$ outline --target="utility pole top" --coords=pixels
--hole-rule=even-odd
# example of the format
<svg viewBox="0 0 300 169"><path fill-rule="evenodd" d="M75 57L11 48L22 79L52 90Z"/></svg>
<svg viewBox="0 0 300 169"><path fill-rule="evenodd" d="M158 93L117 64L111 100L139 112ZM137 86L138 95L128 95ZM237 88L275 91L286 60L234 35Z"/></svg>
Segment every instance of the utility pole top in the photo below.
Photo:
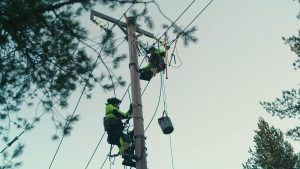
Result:
<svg viewBox="0 0 300 169"><path fill-rule="evenodd" d="M114 23L120 27L121 28L127 28L127 24L121 21L106 15L96 11L92 10L91 11L90 16L90 20L95 21L94 16L101 18L110 22ZM151 33L145 30L139 28L135 28L135 31L144 35L151 38L155 38L154 34ZM134 19L130 19L132 20L133 23L134 21ZM135 18L133 17L128 17L131 18Z"/></svg>
<svg viewBox="0 0 300 169"><path fill-rule="evenodd" d="M135 25L135 21L136 21L134 17L127 17L127 24L130 25Z"/></svg>

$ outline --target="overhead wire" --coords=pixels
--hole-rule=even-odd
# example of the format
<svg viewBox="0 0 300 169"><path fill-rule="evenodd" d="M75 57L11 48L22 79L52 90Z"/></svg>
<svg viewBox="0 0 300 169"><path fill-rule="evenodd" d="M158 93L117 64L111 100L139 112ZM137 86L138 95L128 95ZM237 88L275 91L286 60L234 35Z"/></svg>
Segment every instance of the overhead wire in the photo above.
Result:
<svg viewBox="0 0 300 169"><path fill-rule="evenodd" d="M108 154L105 159L100 168L101 169L102 169L109 156Z"/></svg>
<svg viewBox="0 0 300 169"><path fill-rule="evenodd" d="M46 113L50 111L54 107L55 109L54 105L56 105L62 98L62 97L56 101L51 107L50 110L47 110L42 113L39 117L36 117L34 121L26 127L25 128L19 135L15 136L13 140L8 143L6 147L2 150L1 151L0 153L2 153L16 141L28 130L32 128L32 127L35 122L39 121L40 118ZM66 71L57 65L48 60L47 61L55 66L56 66L63 71ZM75 49L73 53L74 56L75 54L78 49L79 43L81 42L78 42ZM37 114L37 108L36 110L36 116Z"/></svg>
<svg viewBox="0 0 300 169"><path fill-rule="evenodd" d="M86 84L83 89L77 102L72 114L70 119L72 119L75 113L80 102L86 88ZM49 169L50 169L58 152L59 149L64 139L65 134L63 133L62 137L57 148L53 157L50 164ZM67 121L65 126L66 126L65 128L69 127L70 123L70 121Z"/></svg>
<svg viewBox="0 0 300 169"><path fill-rule="evenodd" d="M116 39L110 40L110 42L115 42L119 40L126 38L124 37L120 38L118 38ZM99 42L89 45L93 47L95 46L103 44L101 43L103 42ZM83 47L79 47L78 50L85 49L83 48L88 48L88 46L81 46ZM90 38L86 38L89 40L90 40ZM116 46L115 48L117 48Z"/></svg>
<svg viewBox="0 0 300 169"><path fill-rule="evenodd" d="M102 57L101 58L100 54L102 51L104 47L104 45L102 46L99 53L92 47L90 45L86 44L84 45L86 45L92 50L96 53L98 53L98 56L95 62L96 63L93 69L91 70L93 70L98 63L97 62L99 58L100 60L104 66L107 71L109 75L109 77L111 81L113 89L114 95L116 98L116 93L115 86L113 80L113 76L111 75L112 73L110 69L109 69L107 65L104 61ZM82 43L84 43L83 41Z"/></svg>
<svg viewBox="0 0 300 169"><path fill-rule="evenodd" d="M174 40L173 39L169 45L170 45L170 46L174 43L175 39L179 37L181 33L182 34L196 19L207 9L207 7L215 0L211 0L197 15L192 19L194 20L191 20L189 24L182 30L184 31L182 31L178 34Z"/></svg>
<svg viewBox="0 0 300 169"><path fill-rule="evenodd" d="M197 19L206 9L214 0L211 0L200 12L195 16L197 17L193 17L195 18L186 26L182 32L183 32Z"/></svg>
<svg viewBox="0 0 300 169"><path fill-rule="evenodd" d="M166 30L157 40L153 45L154 46L158 41L160 39L165 35L166 35L166 34L173 26L182 16L192 5L196 0L193 0L182 13L178 16L174 22L172 22L172 23Z"/></svg>
<svg viewBox="0 0 300 169"><path fill-rule="evenodd" d="M114 50L116 49L126 41L126 38L122 38L124 39L115 47L114 47L113 51ZM104 57L103 60L105 60L108 56L108 55Z"/></svg>
<svg viewBox="0 0 300 169"><path fill-rule="evenodd" d="M1 151L0 153L2 153L16 141L28 130L32 128L33 124L34 124L38 121L39 121L42 116L46 113L53 110L51 109L56 107L53 106L56 105L62 98L62 97L60 98L55 102L54 103L49 110L44 111L39 117L37 117L38 107L41 102L40 100L36 109L35 114L36 116L34 121L26 127L24 129L20 134L14 137L14 139L9 142L6 147L2 150ZM75 50L77 50L79 43L78 41L78 43ZM60 66L59 68L64 71L66 70L63 70ZM73 54L74 55L76 51L74 51ZM51 62L49 61L49 63L53 63ZM53 64L56 66L58 65Z"/></svg>
<svg viewBox="0 0 300 169"><path fill-rule="evenodd" d="M192 19L194 20L191 20L187 26L179 33L177 34L176 38L172 40L169 44L170 47L175 41L175 44L174 49L171 55L171 60L170 58L169 66L176 68L178 68L182 66L182 62L178 54L176 46L179 36L184 32L185 32L188 27L201 15L214 0L211 0L197 15ZM176 63L174 52L174 50L176 50L177 58L179 59L180 63L178 66L173 66L171 65L172 57Z"/></svg>
<svg viewBox="0 0 300 169"><path fill-rule="evenodd" d="M84 87L78 100L75 107L70 119L72 119L72 118L74 115L80 102L87 85L87 82L84 86ZM103 49L104 45L104 43L98 54L97 58L95 62L95 64L91 70L91 74L92 73L96 66L98 61L99 58L107 69L107 66L105 65L103 60L100 55ZM63 135L58 146L54 155L50 164L49 169L50 169L53 163L56 156L61 145L65 135L63 133ZM130 11L128 10L135 4L131 4L131 5L124 13L124 14L128 12L126 11ZM66 127L68 127L70 125L70 121L67 121L66 123ZM115 26L116 24L117 26L117 23L116 23L109 29L112 30ZM123 16L123 15L119 18L118 22L120 21ZM114 93L116 96L115 92L115 88L114 91ZM113 86L114 88L114 84L112 84Z"/></svg>
<svg viewBox="0 0 300 169"><path fill-rule="evenodd" d="M104 132L99 141L91 156L85 168L86 169L87 169L92 159L95 154L95 153L99 146L106 132Z"/></svg>
<svg viewBox="0 0 300 169"><path fill-rule="evenodd" d="M16 141L28 130L30 130L36 122L40 120L42 116L44 116L47 112L51 111L51 109L49 110L45 110L40 116L36 117L35 118L28 126L26 126L24 130L18 135L14 137L14 139L9 142L6 146L6 147L2 149L0 153L2 153ZM62 97L56 101L53 105L52 107L59 102L62 98Z"/></svg>

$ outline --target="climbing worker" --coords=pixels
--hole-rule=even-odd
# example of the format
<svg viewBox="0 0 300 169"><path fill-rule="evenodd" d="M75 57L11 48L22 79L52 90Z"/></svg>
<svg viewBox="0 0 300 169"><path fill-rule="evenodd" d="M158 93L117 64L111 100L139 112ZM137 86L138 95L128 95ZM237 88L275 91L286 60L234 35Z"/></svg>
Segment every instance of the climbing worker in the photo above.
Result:
<svg viewBox="0 0 300 169"><path fill-rule="evenodd" d="M119 149L119 154L123 156L121 157L125 160L122 163L122 165L130 166L131 167L135 167L134 154L134 150L132 142L133 138L133 131L132 131L127 134L123 133L124 127L124 123L121 121L124 119L130 119L132 116L132 106L130 105L128 112L124 113L123 112L119 110L119 105L122 101L116 98L108 98L107 101L105 110L106 112L104 119L104 128L108 135L108 139L107 140L109 144L117 145Z"/></svg>
<svg viewBox="0 0 300 169"><path fill-rule="evenodd" d="M155 74L160 72L166 69L166 65L164 61L165 55L165 50L160 48L151 47L147 52L148 54L149 52L150 56L148 59L149 63L144 67L140 69L139 68L140 78L142 80L150 81L153 76L155 76Z"/></svg>

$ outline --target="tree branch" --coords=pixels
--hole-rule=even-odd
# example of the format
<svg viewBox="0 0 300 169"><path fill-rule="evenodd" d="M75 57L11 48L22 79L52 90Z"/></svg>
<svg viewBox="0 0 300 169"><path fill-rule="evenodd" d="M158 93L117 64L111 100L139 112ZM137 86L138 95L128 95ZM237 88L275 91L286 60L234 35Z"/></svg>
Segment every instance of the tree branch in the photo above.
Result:
<svg viewBox="0 0 300 169"><path fill-rule="evenodd" d="M55 4L53 5L46 6L46 7L41 10L45 11L50 11L61 8L62 7L66 5L69 5L82 2L82 0L71 0L64 2Z"/></svg>

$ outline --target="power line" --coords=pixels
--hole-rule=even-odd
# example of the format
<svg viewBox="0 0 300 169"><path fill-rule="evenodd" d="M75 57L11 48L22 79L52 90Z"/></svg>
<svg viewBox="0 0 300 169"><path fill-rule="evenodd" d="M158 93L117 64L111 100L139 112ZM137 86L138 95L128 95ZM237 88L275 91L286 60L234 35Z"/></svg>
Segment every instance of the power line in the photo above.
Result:
<svg viewBox="0 0 300 169"><path fill-rule="evenodd" d="M182 31L177 35L175 39L172 40L170 44L168 45L171 46L174 42L176 38L177 39L180 35L180 34L184 33L185 30L199 17L204 11L214 0L211 0L200 12L195 16L197 17L193 17L195 18L185 27L183 31Z"/></svg>
<svg viewBox="0 0 300 169"><path fill-rule="evenodd" d="M42 113L39 117L35 117L35 120L32 121L32 123L25 127L25 129L18 135L14 137L14 139L9 142L4 149L2 149L0 153L2 153L16 141L28 130L30 130L35 123L40 120L41 117L45 115L43 114L45 114L51 110L52 109L48 110L47 110ZM62 97L56 101L51 108L56 104L62 99Z"/></svg>
<svg viewBox="0 0 300 169"><path fill-rule="evenodd" d="M97 145L92 154L92 155L89 160L85 168L86 169L87 169L93 157L101 142L106 132L104 132Z"/></svg>
<svg viewBox="0 0 300 169"><path fill-rule="evenodd" d="M116 98L116 92L115 87L111 73L110 69L108 67L100 55L100 54L102 51L104 47L104 45L102 46L99 53L92 47L90 45L86 44L84 45L86 45L92 50L96 53L98 53L97 59L96 59L94 68L92 70L95 68L98 63L97 64L99 58L100 60L105 67L108 73L109 73L109 77L111 81L113 89L114 95ZM82 43L84 43L83 41Z"/></svg>
<svg viewBox="0 0 300 169"><path fill-rule="evenodd" d="M118 45L113 48L114 51L116 49L126 41L126 38L124 36L123 39ZM103 60L105 60L108 56L108 55L104 57Z"/></svg>
<svg viewBox="0 0 300 169"><path fill-rule="evenodd" d="M109 156L108 154L105 159L100 168L101 169L102 169Z"/></svg>
<svg viewBox="0 0 300 169"><path fill-rule="evenodd" d="M96 42L96 43L89 45L93 47L94 46L100 45L103 43L101 42ZM110 42L115 42L119 40L126 38L124 37L120 38L118 38L116 39L110 40ZM88 47L89 46L85 46L78 48L78 50L80 50ZM89 38L87 39L91 41L91 39ZM119 46L115 47L116 48ZM94 42L94 41L93 40L93 42Z"/></svg>
<svg viewBox="0 0 300 169"><path fill-rule="evenodd" d="M80 102L84 92L86 88L86 85L85 85L77 102L73 112L70 119L72 119L72 118L74 115ZM63 141L65 135L63 132L63 135L57 148L53 158L52 159L51 163L50 164L49 169L50 169L58 152L59 149ZM66 124L67 125L63 128L67 128L70 124L70 121L67 121Z"/></svg>
<svg viewBox="0 0 300 169"><path fill-rule="evenodd" d="M173 28L173 26L181 17L191 6L196 0L193 0L188 6L177 18L173 23L172 21L172 23L168 28L160 37L159 39L158 37L158 40L162 38L169 30L172 26ZM153 44L153 46L158 42L156 41L157 42Z"/></svg>
<svg viewBox="0 0 300 169"><path fill-rule="evenodd" d="M72 114L70 119L72 119L72 118L74 115L80 102L87 85L87 82L84 86L84 87L78 100L74 110ZM101 57L101 55L100 55L103 49L104 45L104 43L98 54L97 58L95 62L95 64L91 71L91 73L92 73L96 66L98 61L99 58L105 66L107 69L107 67L104 63L104 62ZM61 145L65 135L63 132L63 135L58 146L56 151L54 155L50 164L49 169L50 169L53 163L59 149ZM66 128L70 125L70 121L67 121L66 124ZM114 28L117 23L115 23L110 29L111 32L113 28ZM123 13L125 14L133 5L133 4ZM118 21L120 21L120 19L124 16L122 15L119 19ZM114 90L114 95L115 93L115 88ZM112 84L113 86L114 88L114 84Z"/></svg>
<svg viewBox="0 0 300 169"><path fill-rule="evenodd" d="M197 19L205 10L214 0L211 0L200 12L195 16L197 17L193 17L195 18L186 26L182 32L183 32Z"/></svg>

